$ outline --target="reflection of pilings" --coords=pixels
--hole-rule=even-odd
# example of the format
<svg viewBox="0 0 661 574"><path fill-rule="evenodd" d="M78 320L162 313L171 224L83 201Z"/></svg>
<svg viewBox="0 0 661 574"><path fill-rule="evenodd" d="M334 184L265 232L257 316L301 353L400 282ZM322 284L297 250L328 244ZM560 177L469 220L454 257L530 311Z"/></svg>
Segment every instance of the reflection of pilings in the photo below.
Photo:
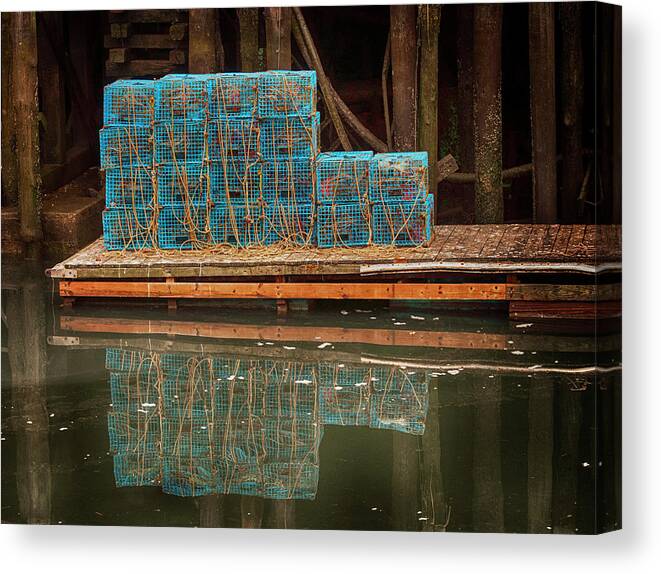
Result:
<svg viewBox="0 0 661 574"><path fill-rule="evenodd" d="M417 519L416 515L417 505L418 465L418 437L396 431L393 435L393 460L392 483L392 525L394 530L417 530Z"/></svg>
<svg viewBox="0 0 661 574"><path fill-rule="evenodd" d="M295 523L295 500L273 500L271 503L271 523L273 528L284 529L292 529L296 528Z"/></svg>
<svg viewBox="0 0 661 574"><path fill-rule="evenodd" d="M241 528L254 529L258 529L262 527L263 512L264 504L264 499L256 496L251 496L245 495L241 497Z"/></svg>
<svg viewBox="0 0 661 574"><path fill-rule="evenodd" d="M422 437L422 449L421 482L420 486L423 516L428 519L423 522L423 531L446 531L449 515L449 509L445 497L441 467L441 449L439 397L438 387L432 385L429 390L429 410L425 427L425 432Z"/></svg>
<svg viewBox="0 0 661 574"><path fill-rule="evenodd" d="M566 380L559 385L557 392L558 411L559 419L556 425L557 431L557 443L553 483L553 533L575 533L576 525L578 476L579 468L579 443L582 420L582 403L585 393L571 388Z"/></svg>
<svg viewBox="0 0 661 574"><path fill-rule="evenodd" d="M504 501L501 464L501 414L500 409L502 390L502 384L499 377L478 380L473 383L475 391L475 422L473 438L473 523L476 530L487 532L504 532Z"/></svg>
<svg viewBox="0 0 661 574"><path fill-rule="evenodd" d="M45 312L40 285L29 277L40 277L39 270L26 273L27 282L17 291L8 293L6 299L6 312L9 329L8 344L8 354L12 377L12 397L18 411L17 447L17 479L19 506L21 514L29 524L46 524L50 523L51 501L51 481L48 430L49 421L44 384L46 368L46 353Z"/></svg>
<svg viewBox="0 0 661 574"><path fill-rule="evenodd" d="M224 526L223 514L224 500L222 495L214 494L199 497L200 528L218 528Z"/></svg>
<svg viewBox="0 0 661 574"><path fill-rule="evenodd" d="M600 533L614 530L621 527L621 472L620 463L621 435L620 424L621 408L620 395L621 389L619 377L613 376L602 376L597 378L596 392L597 408L598 417L596 422L597 432L597 464L595 469L597 482L596 513L596 531Z"/></svg>
<svg viewBox="0 0 661 574"><path fill-rule="evenodd" d="M529 388L528 418L529 422L528 433L528 531L535 533L549 532L552 525L553 454L553 406L554 383L532 381Z"/></svg>

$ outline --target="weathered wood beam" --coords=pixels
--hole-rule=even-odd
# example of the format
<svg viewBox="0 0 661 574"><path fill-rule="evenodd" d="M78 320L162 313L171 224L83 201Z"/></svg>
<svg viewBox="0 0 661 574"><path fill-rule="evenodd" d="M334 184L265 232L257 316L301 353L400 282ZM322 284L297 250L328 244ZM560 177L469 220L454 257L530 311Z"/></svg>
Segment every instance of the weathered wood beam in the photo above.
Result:
<svg viewBox="0 0 661 574"><path fill-rule="evenodd" d="M19 12L11 14L13 57L12 61L13 83L12 87L16 132L18 203L20 218L20 232L22 240L28 245L28 256L38 256L38 242L42 239L41 210L41 187L39 150L38 89L36 19L35 12Z"/></svg>
<svg viewBox="0 0 661 574"><path fill-rule="evenodd" d="M60 45L64 40L63 17L61 12L39 12L37 16L38 60L38 68L39 84L41 88L41 111L44 121L44 126L41 150L43 163L62 164L66 158L66 132L65 85L62 71L44 29L49 28L52 38Z"/></svg>
<svg viewBox="0 0 661 574"><path fill-rule="evenodd" d="M223 53L218 20L218 9L190 9L189 14L189 73L211 73L223 70Z"/></svg>
<svg viewBox="0 0 661 574"><path fill-rule="evenodd" d="M242 72L255 72L259 70L259 8L237 8L237 12L239 23L239 47L240 67Z"/></svg>
<svg viewBox="0 0 661 574"><path fill-rule="evenodd" d="M266 30L266 64L267 70L286 70L291 69L291 8L279 7L266 7L264 10Z"/></svg>
<svg viewBox="0 0 661 574"><path fill-rule="evenodd" d="M2 174L1 183L3 207L13 206L17 205L17 166L15 117L13 99L13 43L12 39L13 15L4 11L1 15L2 40L1 49L2 53L1 70L1 91L2 111L1 148Z"/></svg>
<svg viewBox="0 0 661 574"><path fill-rule="evenodd" d="M259 283L217 282L202 283L194 282L109 281L60 281L59 293L63 297L128 297L151 298L227 298L300 299L304 298L327 299L438 300L543 301L612 301L621 298L621 288L620 284L588 285L514 284L502 283L304 283L282 282Z"/></svg>
<svg viewBox="0 0 661 574"><path fill-rule="evenodd" d="M614 12L613 31L613 63L612 80L613 84L612 127L613 154L612 175L612 210L611 223L621 223L622 219L622 6L609 5Z"/></svg>
<svg viewBox="0 0 661 574"><path fill-rule="evenodd" d="M438 38L440 30L441 6L436 4L423 4L418 7L418 27L420 38L420 85L418 105L420 122L419 126L418 145L419 150L427 151L429 164L428 174L429 182L429 190L434 196L434 222L436 218L436 212L438 208L438 180L437 175L438 145L438 65L439 61L438 48Z"/></svg>
<svg viewBox="0 0 661 574"><path fill-rule="evenodd" d="M412 5L391 5L390 11L391 64L392 72L393 107L393 148L398 151L414 151L416 146L416 128L417 60L416 7Z"/></svg>
<svg viewBox="0 0 661 574"><path fill-rule="evenodd" d="M456 7L457 11L457 108L458 115L457 122L458 139L458 162L462 172L471 173L474 168L473 97L474 86L473 73L473 29L474 7L470 4L461 4Z"/></svg>
<svg viewBox="0 0 661 574"><path fill-rule="evenodd" d="M224 504L224 495L214 494L209 495L201 496L199 499L199 526L202 528L221 528L224 524L224 514L223 510Z"/></svg>
<svg viewBox="0 0 661 574"><path fill-rule="evenodd" d="M563 222L573 222L577 216L579 195L584 177L583 160L582 130L584 93L583 92L583 59L581 25L581 4L573 2L566 2L558 5L561 34L561 55L560 66L561 80L562 156L560 186L561 190L559 207L560 217Z"/></svg>
<svg viewBox="0 0 661 574"><path fill-rule="evenodd" d="M554 4L547 2L535 2L529 4L529 49L531 96L531 119L533 170L533 212L535 223L555 223L557 219L556 142L555 83L555 63Z"/></svg>
<svg viewBox="0 0 661 574"><path fill-rule="evenodd" d="M474 83L474 105L473 122L476 179L475 184L475 213L476 223L502 223L504 219L504 204L502 186L502 113L501 88L502 4L480 4L474 6L474 38L473 61Z"/></svg>

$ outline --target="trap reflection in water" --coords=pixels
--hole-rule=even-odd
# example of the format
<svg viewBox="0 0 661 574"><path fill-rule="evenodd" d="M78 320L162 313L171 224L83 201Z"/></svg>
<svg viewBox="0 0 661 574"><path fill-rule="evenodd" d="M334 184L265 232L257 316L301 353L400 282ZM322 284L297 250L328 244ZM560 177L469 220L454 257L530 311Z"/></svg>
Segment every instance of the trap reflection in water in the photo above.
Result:
<svg viewBox="0 0 661 574"><path fill-rule="evenodd" d="M114 457L115 482L118 487L159 485L165 493L181 496L203 496L211 494L241 494L273 499L315 499L319 474L319 449L325 425L363 426L419 435L424 433L428 404L427 372L381 366L369 367L342 363L236 359L217 355L146 352L107 348L106 359L113 407L108 416L109 444Z"/></svg>

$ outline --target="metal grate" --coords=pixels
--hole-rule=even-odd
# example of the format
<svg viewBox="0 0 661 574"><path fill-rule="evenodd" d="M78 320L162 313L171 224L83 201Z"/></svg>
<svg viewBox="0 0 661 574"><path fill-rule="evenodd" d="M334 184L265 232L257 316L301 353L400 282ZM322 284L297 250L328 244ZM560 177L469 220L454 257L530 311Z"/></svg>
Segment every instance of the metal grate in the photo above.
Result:
<svg viewBox="0 0 661 574"><path fill-rule="evenodd" d="M308 159L291 161L275 161L265 162L263 167L262 188L262 194L265 201L270 204L293 206L305 202L313 202L315 198L314 171L314 162Z"/></svg>
<svg viewBox="0 0 661 574"><path fill-rule="evenodd" d="M165 164L158 167L157 174L158 203L163 206L203 206L210 198L210 183L208 169L206 163L198 162L189 162L178 164Z"/></svg>
<svg viewBox="0 0 661 574"><path fill-rule="evenodd" d="M371 163L370 176L370 199L375 203L393 201L413 201L425 196L428 188L428 159L427 152L410 152L408 153L386 153L374 155Z"/></svg>
<svg viewBox="0 0 661 574"><path fill-rule="evenodd" d="M154 200L154 191L151 166L121 166L108 169L105 173L105 193L106 207L141 206L153 206Z"/></svg>
<svg viewBox="0 0 661 574"><path fill-rule="evenodd" d="M370 163L373 153L369 152L333 152L323 153L318 156L316 163L317 197L320 203L363 202L367 201L369 193L369 181Z"/></svg>
<svg viewBox="0 0 661 574"><path fill-rule="evenodd" d="M156 227L155 212L150 208L135 206L125 206L121 208L111 208L104 210L102 217L103 227L104 245L107 250L138 250L152 248L155 244Z"/></svg>
<svg viewBox="0 0 661 574"><path fill-rule="evenodd" d="M315 71L271 71L260 74L259 79L259 113L261 117L266 117L292 115L297 115L301 117L308 117L316 113L317 90L316 92L317 80Z"/></svg>
<svg viewBox="0 0 661 574"><path fill-rule="evenodd" d="M169 74L155 82L155 120L160 121L175 122L183 120L202 120L206 118L208 98L207 83L213 76L208 74Z"/></svg>
<svg viewBox="0 0 661 574"><path fill-rule="evenodd" d="M320 124L319 112L309 117L293 116L270 117L260 121L260 149L261 157L269 161L280 160L290 160L311 159L315 158L319 151L319 128Z"/></svg>
<svg viewBox="0 0 661 574"><path fill-rule="evenodd" d="M153 162L153 140L151 127L137 125L106 126L100 130L100 164L102 169L109 169L115 167L138 166L150 169Z"/></svg>
<svg viewBox="0 0 661 574"><path fill-rule="evenodd" d="M252 118L232 117L227 117L210 123L208 129L209 158L211 161L226 160L230 158L246 162L256 161L260 156L260 148L259 125L256 119Z"/></svg>
<svg viewBox="0 0 661 574"><path fill-rule="evenodd" d="M379 203L374 206L372 220L373 240L375 244L402 246L418 246L429 245L432 237L433 203L433 195L427 195L425 199L422 195L417 201L410 201Z"/></svg>
<svg viewBox="0 0 661 574"><path fill-rule="evenodd" d="M213 75L208 81L207 85L209 101L209 117L215 119L227 116L256 116L258 111L258 92L259 74L253 73L225 73Z"/></svg>
<svg viewBox="0 0 661 574"><path fill-rule="evenodd" d="M367 246L371 241L371 234L370 211L369 207L356 203L347 204L319 205L317 216L317 241L319 248Z"/></svg>
<svg viewBox="0 0 661 574"><path fill-rule="evenodd" d="M158 164L171 163L201 162L207 157L206 140L207 123L202 121L179 121L171 123L157 123L154 130L155 154L155 159Z"/></svg>
<svg viewBox="0 0 661 574"><path fill-rule="evenodd" d="M208 208L204 206L168 206L161 210L158 217L158 246L164 249L175 249L184 250L205 247L211 243L211 235L209 227Z"/></svg>
<svg viewBox="0 0 661 574"><path fill-rule="evenodd" d="M217 205L225 205L229 203L237 205L246 204L253 204L262 199L262 164L253 162L246 162L232 158L212 162L210 166L210 192L212 201Z"/></svg>
<svg viewBox="0 0 661 574"><path fill-rule="evenodd" d="M104 98L103 117L105 125L121 124L142 125L150 126L153 121L154 115L154 80L127 80L123 79L114 82L104 87Z"/></svg>
<svg viewBox="0 0 661 574"><path fill-rule="evenodd" d="M260 205L235 205L227 204L214 207L210 215L210 226L214 243L239 247L244 247L267 244L267 231L264 207Z"/></svg>

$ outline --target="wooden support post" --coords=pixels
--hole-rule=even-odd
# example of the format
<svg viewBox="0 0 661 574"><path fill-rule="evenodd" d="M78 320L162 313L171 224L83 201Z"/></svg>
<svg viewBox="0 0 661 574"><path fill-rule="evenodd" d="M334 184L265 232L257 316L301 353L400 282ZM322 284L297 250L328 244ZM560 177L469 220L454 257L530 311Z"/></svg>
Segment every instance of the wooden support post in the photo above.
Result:
<svg viewBox="0 0 661 574"><path fill-rule="evenodd" d="M44 163L62 164L65 160L66 146L66 129L65 90L63 72L60 68L52 46L49 40L49 36L58 44L62 44L64 34L62 12L52 12L39 12L36 20L37 26L38 48L38 73L41 96L41 109L44 119L44 127L42 143L42 159Z"/></svg>
<svg viewBox="0 0 661 574"><path fill-rule="evenodd" d="M420 124L418 149L428 151L429 171L429 190L434 196L434 222L438 204L436 200L438 187L436 166L438 158L438 37L440 29L441 11L441 6L436 4L421 4L418 9L418 25L421 45L420 66L420 88L418 105Z"/></svg>
<svg viewBox="0 0 661 574"><path fill-rule="evenodd" d="M474 7L470 4L462 4L457 6L457 87L458 133L459 140L458 159L460 171L467 173L472 173L474 169L474 144L473 101L474 84L473 75L473 17Z"/></svg>
<svg viewBox="0 0 661 574"><path fill-rule="evenodd" d="M218 9L190 9L189 14L189 73L211 73L223 70L223 53L218 20Z"/></svg>
<svg viewBox="0 0 661 574"><path fill-rule="evenodd" d="M416 9L415 5L391 5L390 10L390 23L393 105L393 146L396 151L414 151L416 144L416 120L417 66Z"/></svg>
<svg viewBox="0 0 661 574"><path fill-rule="evenodd" d="M502 223L504 219L504 205L502 187L502 122L501 77L502 5L496 4L480 4L474 6L474 32L473 67L475 87L473 121L476 178L475 185L475 213L476 223Z"/></svg>
<svg viewBox="0 0 661 574"><path fill-rule="evenodd" d="M392 524L394 529L408 531L418 529L416 510L418 506L418 498L417 494L418 488L418 437L400 432L392 432L393 448L392 489Z"/></svg>
<svg viewBox="0 0 661 574"><path fill-rule="evenodd" d="M272 522L272 527L279 529L295 529L295 500L273 500L271 504Z"/></svg>
<svg viewBox="0 0 661 574"><path fill-rule="evenodd" d="M482 532L504 532L504 497L502 481L501 428L501 411L502 383L499 375L493 379L488 379L485 387L484 379L474 382L475 410L475 423L473 435L473 520L474 528Z"/></svg>
<svg viewBox="0 0 661 574"><path fill-rule="evenodd" d="M291 8L279 7L264 7L266 30L266 64L267 70L286 70L291 69Z"/></svg>
<svg viewBox="0 0 661 574"><path fill-rule="evenodd" d="M239 23L239 46L240 66L241 72L255 72L259 70L259 8L237 8L237 12Z"/></svg>
<svg viewBox="0 0 661 574"><path fill-rule="evenodd" d="M622 6L609 5L614 12L612 49L613 53L612 89L613 93L612 116L612 137L613 153L612 176L612 210L611 223L621 224L622 218Z"/></svg>
<svg viewBox="0 0 661 574"><path fill-rule="evenodd" d="M176 314L178 306L177 301L177 299L168 299L167 302L168 314ZM175 283L175 279L171 277L167 277L164 281L168 284L173 284Z"/></svg>
<svg viewBox="0 0 661 574"><path fill-rule="evenodd" d="M561 34L561 55L560 64L561 80L562 154L560 188L560 219L565 223L576 221L579 196L584 176L582 134L584 92L583 87L584 80L581 23L581 4L574 2L566 2L558 5Z"/></svg>
<svg viewBox="0 0 661 574"><path fill-rule="evenodd" d="M17 204L17 163L15 118L13 96L13 49L12 32L14 15L4 11L1 16L2 37L1 84L2 115L1 144L1 161L2 171L1 184L2 194L2 207L14 206Z"/></svg>
<svg viewBox="0 0 661 574"><path fill-rule="evenodd" d="M264 499L256 496L242 496L240 504L241 510L241 528L256 529L262 528L263 513L264 505Z"/></svg>
<svg viewBox="0 0 661 574"><path fill-rule="evenodd" d="M551 531L552 523L553 460L554 439L554 383L546 381L536 381L532 380L529 386L528 419L528 533L547 533Z"/></svg>
<svg viewBox="0 0 661 574"><path fill-rule="evenodd" d="M200 520L199 524L201 528L219 528L223 526L223 496L218 494L211 494L199 497L199 508Z"/></svg>
<svg viewBox="0 0 661 574"><path fill-rule="evenodd" d="M18 202L20 218L20 230L21 238L28 246L27 257L38 258L42 236L41 213L41 186L39 152L39 129L37 91L38 85L37 58L36 18L34 12L16 12L11 15L12 22L13 70L13 100L15 117L18 194Z"/></svg>
<svg viewBox="0 0 661 574"><path fill-rule="evenodd" d="M547 2L535 2L529 4L529 50L531 93L531 109L533 172L533 210L535 223L555 223L557 219L556 141L555 86L555 67L554 4Z"/></svg>

